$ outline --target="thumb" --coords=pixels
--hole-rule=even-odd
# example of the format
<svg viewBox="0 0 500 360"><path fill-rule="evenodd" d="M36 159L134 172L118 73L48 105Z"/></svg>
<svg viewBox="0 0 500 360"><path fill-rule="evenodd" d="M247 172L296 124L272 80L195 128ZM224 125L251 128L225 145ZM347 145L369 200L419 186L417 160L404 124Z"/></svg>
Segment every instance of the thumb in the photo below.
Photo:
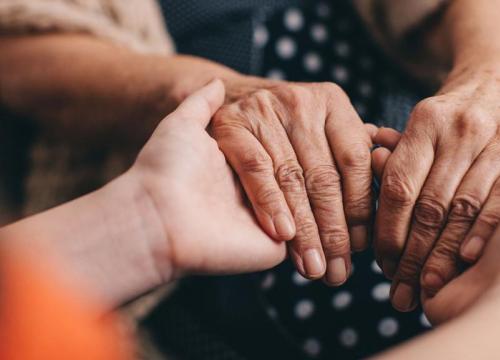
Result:
<svg viewBox="0 0 500 360"><path fill-rule="evenodd" d="M212 117L224 102L225 96L225 88L223 83L220 79L215 79L192 94L185 99L174 112L167 117L169 122L176 121L186 122L187 121L194 121L201 125L203 128L207 127Z"/></svg>

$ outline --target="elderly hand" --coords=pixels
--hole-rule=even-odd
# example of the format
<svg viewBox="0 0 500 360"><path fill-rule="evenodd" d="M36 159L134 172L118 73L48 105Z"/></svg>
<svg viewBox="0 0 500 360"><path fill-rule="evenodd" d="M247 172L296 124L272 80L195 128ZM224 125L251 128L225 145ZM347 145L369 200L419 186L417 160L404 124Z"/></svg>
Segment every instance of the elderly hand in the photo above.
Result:
<svg viewBox="0 0 500 360"><path fill-rule="evenodd" d="M254 219L252 212L244 203L239 187L223 155L215 142L208 134L205 129L216 110L222 105L224 98L224 87L220 81L214 81L186 99L175 112L162 121L139 155L128 176L140 184L153 203L166 236L169 254L165 256L164 252L152 248L151 253L156 256L158 268L162 268L167 260L175 272L216 273L236 273L263 270L279 264L286 257L286 248L284 243L275 241L265 234Z"/></svg>
<svg viewBox="0 0 500 360"><path fill-rule="evenodd" d="M307 278L314 279L323 277L328 284L339 285L345 282L351 271L350 251L367 248L372 208L371 185L370 137L346 95L338 86L330 83L307 84L244 78L238 83L228 87L228 102L216 113L211 130L221 149L239 177L261 225L268 234L276 239L289 240L289 253L299 272Z"/></svg>
<svg viewBox="0 0 500 360"><path fill-rule="evenodd" d="M492 308L498 310L500 299L500 263L497 256L500 252L500 229L499 227L489 239L485 247L483 255L478 262L446 285L434 296L430 297L423 293L422 296L422 304L427 317L434 324L440 324L456 317L462 314L467 310L481 303L492 301L497 304Z"/></svg>
<svg viewBox="0 0 500 360"><path fill-rule="evenodd" d="M500 172L499 139L500 109L500 63L496 61L483 61L479 64L468 64L455 68L438 94L421 102L414 110L400 142L388 160L383 173L379 206L376 218L375 247L378 261L387 277L393 278L392 303L400 311L410 311L417 305L420 287L430 297L459 273L460 263L459 249L462 245L462 256L469 261L477 260L482 248L496 226L500 215L500 185L498 178Z"/></svg>

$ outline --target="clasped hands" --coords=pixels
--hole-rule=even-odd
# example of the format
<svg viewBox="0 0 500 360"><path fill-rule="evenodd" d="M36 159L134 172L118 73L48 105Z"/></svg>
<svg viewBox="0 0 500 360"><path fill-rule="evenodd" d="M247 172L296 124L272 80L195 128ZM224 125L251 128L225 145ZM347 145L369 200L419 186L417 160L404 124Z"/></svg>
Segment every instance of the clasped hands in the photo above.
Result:
<svg viewBox="0 0 500 360"><path fill-rule="evenodd" d="M497 225L500 189L497 180L500 168L498 152L498 105L484 95L496 91L495 84L476 79L482 87L465 84L458 74L456 84L450 81L439 94L418 104L404 133L363 124L344 93L338 86L329 83L313 84L290 83L242 77L227 85L226 97L221 82L215 81L192 96L160 124L130 172L137 174L160 214L169 214L162 222L169 244L170 258L175 268L190 272L229 273L265 269L280 263L286 255L285 247L300 273L310 279L323 278L328 284L339 285L347 280L351 269L350 253L367 249L372 232L377 260L386 275L393 280L391 295L393 306L402 311L410 311L417 305L419 297L430 305L439 290L461 273L464 263L476 263ZM372 189L372 168L382 182L378 208L375 215ZM383 145L371 153L373 144ZM439 311L438 320L446 317Z"/></svg>

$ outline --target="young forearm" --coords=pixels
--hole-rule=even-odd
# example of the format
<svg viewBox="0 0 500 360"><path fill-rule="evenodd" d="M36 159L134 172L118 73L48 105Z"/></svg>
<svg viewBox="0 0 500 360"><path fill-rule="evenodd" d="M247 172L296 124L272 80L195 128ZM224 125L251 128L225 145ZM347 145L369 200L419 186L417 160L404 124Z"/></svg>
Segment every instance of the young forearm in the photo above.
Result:
<svg viewBox="0 0 500 360"><path fill-rule="evenodd" d="M161 119L176 107L183 97L216 77L223 78L234 77L236 73L222 66L200 59L184 56L174 56L168 57L138 54L85 35L44 35L0 39L0 105L14 113L28 117L34 120L52 135L59 135L73 140L96 141L104 140L142 143Z"/></svg>
<svg viewBox="0 0 500 360"><path fill-rule="evenodd" d="M498 334L500 330L500 292L497 290L489 292L487 297L481 299L481 303L461 316L428 333L377 357L384 360L409 359L475 359L479 360L496 358L500 352L500 344L498 340Z"/></svg>
<svg viewBox="0 0 500 360"><path fill-rule="evenodd" d="M170 280L172 276L169 260L169 248L164 230L152 203L130 173L126 173L103 188L95 192L76 200L40 214L15 223L0 230L2 245L21 252L25 255L37 259L51 267L51 271L60 272L61 278L71 287L76 285L78 291L84 291L92 298L107 308L117 305Z"/></svg>

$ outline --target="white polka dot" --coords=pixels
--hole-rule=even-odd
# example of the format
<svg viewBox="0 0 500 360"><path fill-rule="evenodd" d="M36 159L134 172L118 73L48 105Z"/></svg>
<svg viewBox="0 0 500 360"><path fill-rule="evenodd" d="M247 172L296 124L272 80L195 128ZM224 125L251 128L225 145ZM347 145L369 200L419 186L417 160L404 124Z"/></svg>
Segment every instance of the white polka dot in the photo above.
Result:
<svg viewBox="0 0 500 360"><path fill-rule="evenodd" d="M292 276L292 279L295 284L300 286L305 285L311 282L311 281L305 278L299 273L296 271L295 270Z"/></svg>
<svg viewBox="0 0 500 360"><path fill-rule="evenodd" d="M278 316L277 310L275 308L271 307L270 307L266 309L268 316L273 319L276 319Z"/></svg>
<svg viewBox="0 0 500 360"><path fill-rule="evenodd" d="M371 83L367 82L361 82L358 87L359 92L362 96L366 97L370 97L373 93L373 87Z"/></svg>
<svg viewBox="0 0 500 360"><path fill-rule="evenodd" d="M306 354L312 357L316 357L320 354L321 350L321 344L317 339L311 338L305 341L303 345L303 349Z"/></svg>
<svg viewBox="0 0 500 360"><path fill-rule="evenodd" d="M346 308L351 304L352 300L352 296L349 292L345 291L341 291L334 296L332 300L332 304L334 308L338 310L342 310Z"/></svg>
<svg viewBox="0 0 500 360"><path fill-rule="evenodd" d="M322 2L318 4L316 8L316 12L318 16L324 18L328 18L331 14L331 10L330 6L326 3L324 2Z"/></svg>
<svg viewBox="0 0 500 360"><path fill-rule="evenodd" d="M382 270L379 266L375 260L374 259L371 265L372 271L377 274L382 274Z"/></svg>
<svg viewBox="0 0 500 360"><path fill-rule="evenodd" d="M372 297L377 301L381 302L386 301L389 299L390 295L390 287L391 287L390 283L385 282L377 285L372 289Z"/></svg>
<svg viewBox="0 0 500 360"><path fill-rule="evenodd" d="M321 70L322 66L322 60L320 56L318 54L314 53L309 53L304 56L304 66L306 70L310 72L315 73Z"/></svg>
<svg viewBox="0 0 500 360"><path fill-rule="evenodd" d="M296 304L295 309L295 314L298 319L306 319L310 317L313 314L314 310L314 304L312 301L308 300L301 300Z"/></svg>
<svg viewBox="0 0 500 360"><path fill-rule="evenodd" d="M432 325L424 313L422 313L420 317L420 321L422 325L423 326L427 328L433 327L432 326Z"/></svg>
<svg viewBox="0 0 500 360"><path fill-rule="evenodd" d="M340 41L342 42L339 42L334 45L334 49L336 54L341 57L345 57L349 56L350 52L350 47L348 43L344 41Z"/></svg>
<svg viewBox="0 0 500 360"><path fill-rule="evenodd" d="M319 43L322 43L326 41L329 35L328 36L328 31L324 25L320 24L315 24L311 26L311 36L313 40Z"/></svg>
<svg viewBox="0 0 500 360"><path fill-rule="evenodd" d="M254 44L258 47L264 47L267 43L269 38L269 34L267 28L263 26L259 26L254 30L254 34L253 38Z"/></svg>
<svg viewBox="0 0 500 360"><path fill-rule="evenodd" d="M292 8L285 12L284 17L284 23L287 29L291 31L298 31L303 28L304 20L303 15L301 11L295 8Z"/></svg>
<svg viewBox="0 0 500 360"><path fill-rule="evenodd" d="M282 37L277 41L276 46L276 51L279 57L283 59L288 59L292 58L295 55L297 48L295 41L288 37Z"/></svg>
<svg viewBox="0 0 500 360"><path fill-rule="evenodd" d="M339 336L339 340L341 344L345 347L349 347L350 348L356 345L358 341L358 335L356 331L354 329L350 328L345 328L347 329L342 330Z"/></svg>
<svg viewBox="0 0 500 360"><path fill-rule="evenodd" d="M272 69L267 73L266 77L270 79L279 80L284 80L286 77L285 73L282 70L278 69Z"/></svg>
<svg viewBox="0 0 500 360"><path fill-rule="evenodd" d="M347 82L349 78L349 72L346 67L345 67L341 65L337 65L339 66L334 66L332 70L332 75L335 81L339 83L343 84Z"/></svg>
<svg viewBox="0 0 500 360"><path fill-rule="evenodd" d="M261 283L261 287L263 290L267 290L271 288L273 286L275 282L275 278L274 274L270 273L268 273L263 279Z"/></svg>
<svg viewBox="0 0 500 360"><path fill-rule="evenodd" d="M379 322L378 327L378 331L381 336L386 337L391 337L397 334L397 333L399 329L399 325L395 318L384 318Z"/></svg>

